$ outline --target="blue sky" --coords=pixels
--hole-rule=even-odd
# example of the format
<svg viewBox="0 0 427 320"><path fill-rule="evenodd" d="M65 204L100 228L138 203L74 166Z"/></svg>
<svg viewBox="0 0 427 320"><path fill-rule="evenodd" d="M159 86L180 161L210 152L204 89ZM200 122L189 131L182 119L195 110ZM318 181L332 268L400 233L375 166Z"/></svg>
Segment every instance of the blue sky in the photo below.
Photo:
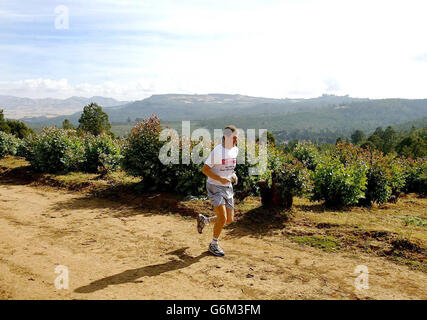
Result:
<svg viewBox="0 0 427 320"><path fill-rule="evenodd" d="M332 0L312 1L304 0L282 1L220 0L178 1L110 0L16 1L1 0L0 8L0 93L33 98L101 95L124 100L141 99L156 93L234 93L271 97L311 97L326 93L376 98L389 97L426 98L427 68L427 43L424 38L427 30L426 1L398 1ZM65 6L68 11L69 29L57 29L54 24L60 14L54 10L59 6Z"/></svg>

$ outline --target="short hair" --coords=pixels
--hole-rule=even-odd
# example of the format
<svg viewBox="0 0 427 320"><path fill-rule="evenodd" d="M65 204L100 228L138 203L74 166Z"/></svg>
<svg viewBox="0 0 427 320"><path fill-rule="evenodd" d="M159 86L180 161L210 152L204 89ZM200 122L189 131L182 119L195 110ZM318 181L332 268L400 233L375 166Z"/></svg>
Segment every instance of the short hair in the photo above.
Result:
<svg viewBox="0 0 427 320"><path fill-rule="evenodd" d="M237 128L233 125L229 125L225 127L223 131L223 135L222 140L223 144L225 141L225 136L230 137L233 133L237 131Z"/></svg>
<svg viewBox="0 0 427 320"><path fill-rule="evenodd" d="M237 128L233 125L229 125L225 127L223 131L223 136L231 136L236 130L237 132Z"/></svg>

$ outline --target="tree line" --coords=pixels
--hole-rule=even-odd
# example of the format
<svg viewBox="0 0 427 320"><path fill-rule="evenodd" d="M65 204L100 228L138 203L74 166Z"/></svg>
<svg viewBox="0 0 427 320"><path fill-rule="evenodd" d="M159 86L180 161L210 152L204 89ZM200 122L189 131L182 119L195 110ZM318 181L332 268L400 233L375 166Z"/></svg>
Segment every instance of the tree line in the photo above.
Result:
<svg viewBox="0 0 427 320"><path fill-rule="evenodd" d="M368 136L361 130L354 131L351 136L351 142L365 149L369 148L373 150L379 150L385 154L389 154L395 152L400 155L412 158L415 158L427 156L427 127L417 129L414 127L409 131L399 133L391 126L389 126L385 129L379 127L370 135ZM336 141L343 141L340 139Z"/></svg>

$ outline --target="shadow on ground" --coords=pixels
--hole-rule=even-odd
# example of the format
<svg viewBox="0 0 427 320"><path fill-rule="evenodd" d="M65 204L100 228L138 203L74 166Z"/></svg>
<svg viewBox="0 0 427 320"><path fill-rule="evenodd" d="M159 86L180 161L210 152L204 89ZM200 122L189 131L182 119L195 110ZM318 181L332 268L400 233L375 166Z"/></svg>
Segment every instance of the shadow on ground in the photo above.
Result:
<svg viewBox="0 0 427 320"><path fill-rule="evenodd" d="M193 264L198 262L203 258L209 255L209 253L205 252L195 257L190 256L184 252L189 247L183 247L183 248L167 253L170 255L176 255L181 260L172 260L165 263L146 266L139 268L127 270L117 274L97 280L85 286L79 287L73 291L77 293L91 293L105 288L111 285L116 285L126 283L138 283L143 281L137 281L137 279L144 277L154 277L166 272L182 269L188 267Z"/></svg>
<svg viewBox="0 0 427 320"><path fill-rule="evenodd" d="M261 206L250 210L243 214L236 217L236 221L224 228L229 231L228 235L236 238L245 236L260 237L273 234L277 230L285 228L291 217L291 211L265 208Z"/></svg>
<svg viewBox="0 0 427 320"><path fill-rule="evenodd" d="M77 210L110 209L109 215L116 218L127 217L138 215L166 214L170 212L176 213L185 216L191 216L196 217L198 214L195 209L185 207L184 202L181 201L182 196L161 193L157 194L147 194L139 195L131 192L125 193L124 192L107 197L90 194L86 194L79 197L70 199L65 201L58 202L50 208L55 211L68 210Z"/></svg>
<svg viewBox="0 0 427 320"><path fill-rule="evenodd" d="M23 166L9 169L11 168L0 167L0 184L9 185L27 185L31 183L35 180L34 176L39 177L40 175L35 174L31 171L31 167L29 166Z"/></svg>

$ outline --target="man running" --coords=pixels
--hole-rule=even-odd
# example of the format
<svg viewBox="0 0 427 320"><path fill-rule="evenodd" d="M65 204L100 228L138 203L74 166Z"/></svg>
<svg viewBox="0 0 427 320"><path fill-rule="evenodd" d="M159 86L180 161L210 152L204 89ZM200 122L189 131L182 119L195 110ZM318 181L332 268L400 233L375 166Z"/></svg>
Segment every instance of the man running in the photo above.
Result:
<svg viewBox="0 0 427 320"><path fill-rule="evenodd" d="M214 148L206 160L201 172L208 177L206 187L208 196L214 208L216 216L209 217L199 214L197 221L197 228L199 233L203 233L202 232L207 223L214 222L213 237L212 241L209 246L209 251L216 256L224 256L224 252L219 245L219 237L224 225L233 222L234 210L233 188L232 181L236 186L238 179L234 171L236 165L238 152L237 143L237 136L238 132L235 126L230 125L224 128L222 142Z"/></svg>

